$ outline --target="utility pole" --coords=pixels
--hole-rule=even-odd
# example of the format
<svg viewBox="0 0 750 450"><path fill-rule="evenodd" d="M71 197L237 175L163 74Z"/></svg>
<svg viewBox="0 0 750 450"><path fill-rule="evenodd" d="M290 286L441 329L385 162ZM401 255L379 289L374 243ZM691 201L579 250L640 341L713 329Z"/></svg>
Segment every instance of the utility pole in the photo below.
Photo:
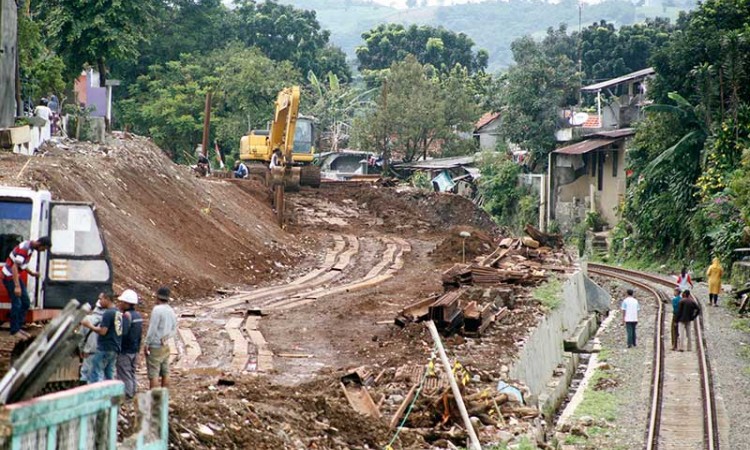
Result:
<svg viewBox="0 0 750 450"><path fill-rule="evenodd" d="M210 124L211 105L211 101L212 95L210 90L206 94L205 108L204 113L204 119L202 141L202 148L201 152L204 157L207 157L207 151L209 138Z"/></svg>
<svg viewBox="0 0 750 450"><path fill-rule="evenodd" d="M17 6L15 0L0 0L0 121L0 128L12 127L15 123L16 107L15 103L17 98L16 91L17 39Z"/></svg>
<svg viewBox="0 0 750 450"><path fill-rule="evenodd" d="M582 0L579 0L578 5L578 17L579 21L578 34L578 66L579 84L582 86L583 85L582 80L583 76L582 71L582 9L583 5ZM582 93L579 87L578 94L578 103L580 107L582 100Z"/></svg>

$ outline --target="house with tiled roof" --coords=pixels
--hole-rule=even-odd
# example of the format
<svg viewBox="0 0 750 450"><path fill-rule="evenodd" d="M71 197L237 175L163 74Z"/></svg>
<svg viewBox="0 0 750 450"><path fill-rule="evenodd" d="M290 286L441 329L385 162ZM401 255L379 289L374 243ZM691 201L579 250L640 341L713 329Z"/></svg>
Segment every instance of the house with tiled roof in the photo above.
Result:
<svg viewBox="0 0 750 450"><path fill-rule="evenodd" d="M585 96L591 96L595 107L584 109L580 107L565 109L560 112L560 126L555 136L559 142L571 141L596 132L620 129L631 127L641 118L643 107L649 103L646 96L648 83L655 73L654 68L647 68L611 79L602 81L582 87L580 92Z"/></svg>
<svg viewBox="0 0 750 450"><path fill-rule="evenodd" d="M499 112L487 112L476 122L473 133L474 139L478 142L480 150L493 150L496 148L500 135L501 116Z"/></svg>

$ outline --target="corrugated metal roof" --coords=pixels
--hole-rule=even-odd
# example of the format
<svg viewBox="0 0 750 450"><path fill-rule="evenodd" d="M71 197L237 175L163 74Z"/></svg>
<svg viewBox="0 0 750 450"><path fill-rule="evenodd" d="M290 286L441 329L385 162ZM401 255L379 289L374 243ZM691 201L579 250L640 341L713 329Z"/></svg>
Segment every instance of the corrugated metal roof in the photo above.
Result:
<svg viewBox="0 0 750 450"><path fill-rule="evenodd" d="M624 128L622 129L612 130L593 133L589 136L597 137L612 138L619 138L631 136L635 135L635 128Z"/></svg>
<svg viewBox="0 0 750 450"><path fill-rule="evenodd" d="M589 92L596 92L596 91L623 83L650 75L655 74L655 70L652 68L648 68L637 71L615 78L605 81L582 87L580 91Z"/></svg>
<svg viewBox="0 0 750 450"><path fill-rule="evenodd" d="M577 154L584 154L589 152L609 145L615 141L615 139L591 139L583 141L554 150L553 153L574 155Z"/></svg>
<svg viewBox="0 0 750 450"><path fill-rule="evenodd" d="M447 169L461 167L461 166L474 164L474 155L470 155L468 156L464 156L444 158L437 158L409 163L396 164L395 167L419 169Z"/></svg>

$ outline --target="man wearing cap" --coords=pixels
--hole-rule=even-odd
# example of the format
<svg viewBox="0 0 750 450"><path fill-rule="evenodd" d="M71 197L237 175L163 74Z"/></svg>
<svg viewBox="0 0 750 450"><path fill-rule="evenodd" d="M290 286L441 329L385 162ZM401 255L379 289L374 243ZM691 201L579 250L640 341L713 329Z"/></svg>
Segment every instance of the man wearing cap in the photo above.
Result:
<svg viewBox="0 0 750 450"><path fill-rule="evenodd" d="M81 323L82 326L91 330L98 335L97 340L97 349L93 356L91 364L92 369L88 377L88 383L94 383L103 380L113 380L117 358L121 347L122 327L122 313L115 307L112 294L107 293L101 297L100 302L104 310L100 324L96 326L84 319Z"/></svg>
<svg viewBox="0 0 750 450"><path fill-rule="evenodd" d="M160 287L157 291L157 305L153 308L146 337L146 344L144 351L147 361L147 367L150 389L158 388L161 377L161 387L166 388L169 383L169 361L170 351L167 341L176 334L177 320L174 310L168 303L170 299L170 291L168 287Z"/></svg>
<svg viewBox="0 0 750 450"><path fill-rule="evenodd" d="M78 333L82 336L79 348L82 359L80 374L80 381L87 382L93 368L92 363L94 354L97 349L98 335L88 328L81 327ZM100 293L94 308L84 319L93 325L97 326L101 323L101 319L104 311L101 301L105 293Z"/></svg>
<svg viewBox="0 0 750 450"><path fill-rule="evenodd" d="M43 252L51 249L51 241L49 237L45 236L35 240L23 241L14 248L8 256L2 268L3 283L11 301L10 324L10 334L26 338L31 337L28 333L21 329L25 321L26 314L30 306L30 301L24 280L21 275L24 273L37 278L39 273L27 267L33 255L34 251Z"/></svg>
<svg viewBox="0 0 750 450"><path fill-rule="evenodd" d="M137 386L135 377L138 354L141 346L142 328L143 319L139 312L136 311L135 307L138 303L138 296L136 292L130 289L126 289L118 298L118 306L123 315L123 332L121 342L121 348L117 358L116 368L117 372L117 379L121 380L125 385L125 394L128 399L132 399L135 395L136 387Z"/></svg>

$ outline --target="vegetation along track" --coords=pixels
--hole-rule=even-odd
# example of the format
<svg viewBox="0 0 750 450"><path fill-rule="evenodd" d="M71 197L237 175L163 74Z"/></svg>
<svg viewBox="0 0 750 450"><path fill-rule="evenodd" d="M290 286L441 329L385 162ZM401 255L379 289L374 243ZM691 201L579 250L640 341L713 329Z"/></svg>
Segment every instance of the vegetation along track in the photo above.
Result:
<svg viewBox="0 0 750 450"><path fill-rule="evenodd" d="M696 353L665 353L665 318L667 314L664 305L671 304L669 294L664 291L664 287L672 288L676 285L672 280L647 273L598 264L588 263L588 273L611 278L616 278L639 287L653 295L658 300L654 342L651 403L645 449L650 450L700 448L694 446L702 440L704 450L719 450L719 437L715 396L706 344L703 337L704 325L702 314L695 323ZM693 366L698 369L700 375L697 380L692 380L693 385L684 385ZM700 394L702 409L694 408L695 399L689 395L692 391ZM665 393L675 394L681 398L674 401L670 398L665 398Z"/></svg>

